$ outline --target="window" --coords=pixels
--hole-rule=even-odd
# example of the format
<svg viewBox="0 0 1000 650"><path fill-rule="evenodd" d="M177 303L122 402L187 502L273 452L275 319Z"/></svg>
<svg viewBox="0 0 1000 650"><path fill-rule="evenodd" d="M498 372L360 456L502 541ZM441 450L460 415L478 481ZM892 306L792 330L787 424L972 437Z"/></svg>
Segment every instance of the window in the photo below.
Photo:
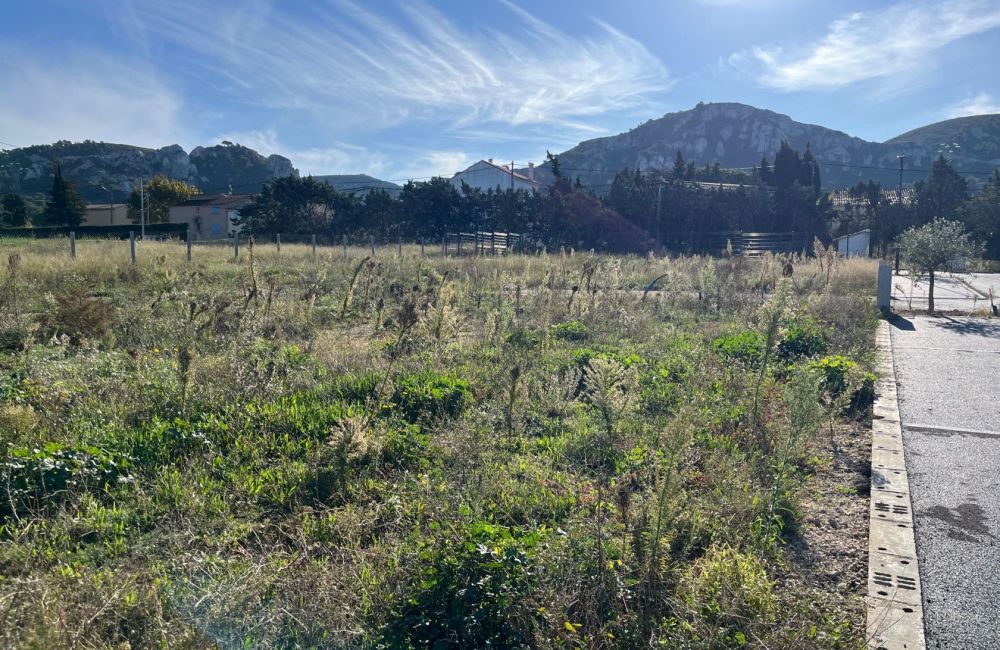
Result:
<svg viewBox="0 0 1000 650"><path fill-rule="evenodd" d="M219 214L221 210L219 206L213 206L211 209L212 214Z"/></svg>
<svg viewBox="0 0 1000 650"><path fill-rule="evenodd" d="M211 227L211 231L213 235L220 235L221 233L221 224L217 223L212 223Z"/></svg>

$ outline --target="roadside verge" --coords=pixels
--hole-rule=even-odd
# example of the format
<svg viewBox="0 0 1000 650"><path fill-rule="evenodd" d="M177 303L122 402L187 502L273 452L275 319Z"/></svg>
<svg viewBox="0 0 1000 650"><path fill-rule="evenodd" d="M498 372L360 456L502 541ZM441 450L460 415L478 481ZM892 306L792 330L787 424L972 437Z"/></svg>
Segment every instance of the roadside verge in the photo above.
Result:
<svg viewBox="0 0 1000 650"><path fill-rule="evenodd" d="M913 525L912 508L907 477L890 334L889 321L882 320L876 336L878 355L878 371L877 395L873 410L872 433L868 592L867 603L867 647L877 650L917 650L925 648L921 591Z"/></svg>

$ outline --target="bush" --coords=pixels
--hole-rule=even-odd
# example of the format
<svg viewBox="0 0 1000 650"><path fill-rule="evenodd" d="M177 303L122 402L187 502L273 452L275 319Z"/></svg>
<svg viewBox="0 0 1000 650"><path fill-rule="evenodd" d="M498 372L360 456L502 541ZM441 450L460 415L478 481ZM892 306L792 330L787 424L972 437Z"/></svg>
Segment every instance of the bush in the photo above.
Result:
<svg viewBox="0 0 1000 650"><path fill-rule="evenodd" d="M718 635L711 647L744 646L749 632L753 625L766 625L776 617L776 606L772 582L768 577L765 563L754 555L726 546L715 545L709 548L703 557L693 563L683 584L682 591L684 600L694 614L695 622L704 621L711 628L705 633Z"/></svg>
<svg viewBox="0 0 1000 650"><path fill-rule="evenodd" d="M712 349L724 357L731 358L748 365L752 365L760 363L764 353L766 341L762 334L753 330L747 330L740 333L719 337L712 341Z"/></svg>
<svg viewBox="0 0 1000 650"><path fill-rule="evenodd" d="M588 329L586 325L578 320L574 320L558 324L552 326L552 333L554 337L562 340L573 341L584 341L588 336Z"/></svg>
<svg viewBox="0 0 1000 650"><path fill-rule="evenodd" d="M55 296L55 305L47 320L48 329L54 334L67 334L74 343L86 339L98 338L110 330L114 316L114 308L104 300L77 291Z"/></svg>
<svg viewBox="0 0 1000 650"><path fill-rule="evenodd" d="M841 355L831 355L810 363L809 366L819 371L822 379L823 388L831 398L839 398L847 388L853 388L847 410L858 414L871 406L875 396L875 383L878 377L872 373L862 371L857 363Z"/></svg>
<svg viewBox="0 0 1000 650"><path fill-rule="evenodd" d="M387 433L382 451L382 460L386 465L400 469L405 469L427 465L430 448L430 436L422 431L418 425L410 424L391 430Z"/></svg>
<svg viewBox="0 0 1000 650"><path fill-rule="evenodd" d="M448 417L456 417L462 414L472 401L468 381L449 374L436 373L432 371L424 371L416 374L405 376L398 381L392 402L401 417L412 423L431 421Z"/></svg>
<svg viewBox="0 0 1000 650"><path fill-rule="evenodd" d="M479 648L490 647L503 648L529 646L538 615L527 598L533 582L530 553L538 539L537 535L518 536L509 528L478 522L466 527L461 538L453 541L447 540L436 547L421 550L422 568L413 581L414 587L404 602L397 618L384 631L389 647Z"/></svg>
<svg viewBox="0 0 1000 650"><path fill-rule="evenodd" d="M801 358L809 358L825 353L828 348L828 342L824 333L818 324L810 318L801 318L792 323L785 331L783 339L777 347L777 354L779 359L786 364L793 362Z"/></svg>

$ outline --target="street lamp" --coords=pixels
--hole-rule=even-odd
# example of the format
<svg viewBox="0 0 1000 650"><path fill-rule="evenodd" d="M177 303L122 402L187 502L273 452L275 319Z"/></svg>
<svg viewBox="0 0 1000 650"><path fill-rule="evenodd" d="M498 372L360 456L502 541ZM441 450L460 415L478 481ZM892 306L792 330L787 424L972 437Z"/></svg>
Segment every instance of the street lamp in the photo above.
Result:
<svg viewBox="0 0 1000 650"><path fill-rule="evenodd" d="M113 188L109 188L101 185L101 189L109 192L110 196L109 221L109 225L114 225L114 192Z"/></svg>

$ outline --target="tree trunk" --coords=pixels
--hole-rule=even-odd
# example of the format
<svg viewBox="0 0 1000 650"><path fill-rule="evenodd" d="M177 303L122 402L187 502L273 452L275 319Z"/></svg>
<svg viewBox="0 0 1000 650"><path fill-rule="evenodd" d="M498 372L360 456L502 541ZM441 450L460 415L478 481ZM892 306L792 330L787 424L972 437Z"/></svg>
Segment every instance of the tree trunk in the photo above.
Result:
<svg viewBox="0 0 1000 650"><path fill-rule="evenodd" d="M928 313L934 313L934 289L935 275L933 269L929 273L928 303Z"/></svg>

